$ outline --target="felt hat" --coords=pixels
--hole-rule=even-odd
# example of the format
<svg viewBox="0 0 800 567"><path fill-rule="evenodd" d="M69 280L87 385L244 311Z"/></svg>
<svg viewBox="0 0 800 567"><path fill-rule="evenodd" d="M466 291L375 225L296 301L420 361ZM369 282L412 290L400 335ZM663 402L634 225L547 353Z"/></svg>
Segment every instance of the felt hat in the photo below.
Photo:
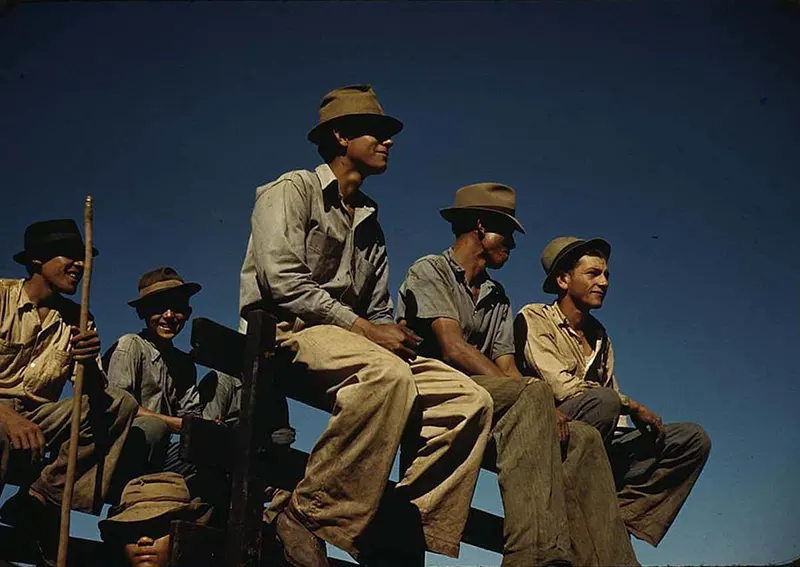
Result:
<svg viewBox="0 0 800 567"><path fill-rule="evenodd" d="M562 265L575 258L580 258L585 250L597 249L603 252L606 258L610 258L611 248L609 243L603 239L597 238L586 240L571 236L554 238L545 248L541 257L541 263L546 275L543 285L543 289L546 293L559 294L559 289L555 281L555 277Z"/></svg>
<svg viewBox="0 0 800 567"><path fill-rule="evenodd" d="M137 299L127 302L131 307L137 307L151 299L156 295L168 292L173 293L180 292L185 293L189 296L194 295L203 288L200 284L192 282L185 282L178 273L177 271L170 267L162 267L147 272L142 275L138 283L139 296Z"/></svg>
<svg viewBox="0 0 800 567"><path fill-rule="evenodd" d="M199 523L206 523L212 510L211 505L201 502L199 498L192 499L185 481L181 475L173 472L160 472L137 477L129 482L123 490L120 503L109 510L108 517L98 524L103 539L107 541L113 533L138 523L148 522L159 518L182 517L190 518Z"/></svg>
<svg viewBox="0 0 800 567"><path fill-rule="evenodd" d="M352 117L373 121L380 130L381 136L387 139L400 132L403 127L402 122L393 117L386 115L378 101L377 95L370 85L364 84L362 85L352 85L336 89L326 94L321 100L319 114L319 122L308 134L307 139L315 144L319 143L321 135L337 121L347 117Z"/></svg>
<svg viewBox="0 0 800 567"><path fill-rule="evenodd" d="M75 221L71 219L57 219L37 222L27 227L24 234L24 250L13 255L13 259L17 262L24 265L32 258L38 256L43 257L61 255L66 255L75 259L84 258L85 252L85 245L81 234ZM98 256L98 250L93 248L93 256Z"/></svg>
<svg viewBox="0 0 800 567"><path fill-rule="evenodd" d="M525 233L522 223L515 217L515 192L513 188L497 183L479 183L460 188L456 193L454 203L452 207L441 209L440 214L447 220L451 222L459 212L467 210L485 211L499 214L509 219L515 226L516 230Z"/></svg>

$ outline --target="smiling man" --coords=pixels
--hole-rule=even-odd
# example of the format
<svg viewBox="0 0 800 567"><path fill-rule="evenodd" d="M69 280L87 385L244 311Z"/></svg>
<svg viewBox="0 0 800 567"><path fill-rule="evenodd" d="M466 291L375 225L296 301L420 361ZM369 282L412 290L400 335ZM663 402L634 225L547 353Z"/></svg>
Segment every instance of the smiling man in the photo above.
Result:
<svg viewBox="0 0 800 567"><path fill-rule="evenodd" d="M22 490L5 505L0 513L4 521L18 526L36 539L43 564L55 564L60 506L67 465L72 399L59 399L66 381L72 379L78 363L85 365L85 381L82 407L76 481L72 503L74 508L86 512L98 512L105 496L136 410L135 400L129 394L114 388L106 388L106 380L99 363L100 341L92 320L86 333L79 333L80 306L63 296L75 294L83 274L85 249L78 226L70 218L33 223L25 232L25 249L13 258L27 268L27 279L0 279L0 488L12 454L40 465L46 452L57 453L52 463L47 464L28 490Z"/></svg>
<svg viewBox="0 0 800 567"><path fill-rule="evenodd" d="M468 374L491 395L494 403L492 445L505 514L503 567L529 567L558 564L589 565L637 565L628 535L619 516L612 477L601 438L591 426L581 423L567 423L567 418L554 408L552 389L542 380L523 379L515 364L511 304L501 284L487 272L503 268L515 246L514 232L524 230L515 216L516 195L512 188L498 183L480 183L458 189L454 205L440 212L451 224L456 242L441 254L424 256L411 266L400 289L397 314L424 339L421 352L440 359Z"/></svg>
<svg viewBox="0 0 800 567"><path fill-rule="evenodd" d="M603 436L614 473L622 517L629 531L637 537L655 546L661 541L677 515L704 466L710 450L709 438L700 426L693 423L663 424L661 417L643 405L620 393L614 371L614 353L605 328L589 312L602 306L609 287L609 271L610 245L603 239L584 240L574 237L560 237L551 241L542 253L542 265L546 275L543 286L545 292L557 295L557 301L550 305L532 304L523 307L515 321L515 337L519 362L525 373L545 379L553 389L557 407L572 419L592 424ZM637 429L618 427L621 415L630 416Z"/></svg>
<svg viewBox="0 0 800 567"><path fill-rule="evenodd" d="M310 454L305 474L274 523L288 562L295 567L328 566L323 540L349 552L370 566L390 564L411 567L424 561L424 548L456 558L488 434L492 407L489 395L466 376L437 360L415 355L419 337L395 321L390 297L387 252L375 202L360 190L366 179L386 171L394 137L402 128L402 122L385 114L369 84L339 88L325 95L320 106L320 123L307 135L325 161L313 171L293 171L258 189L251 221L252 230L241 275L240 313L264 301L279 317L277 339L301 371L291 377L326 402L333 416ZM416 426L410 428L396 495L398 508L410 514L402 522L395 511L387 513L386 532L375 520L392 465L413 409Z"/></svg>

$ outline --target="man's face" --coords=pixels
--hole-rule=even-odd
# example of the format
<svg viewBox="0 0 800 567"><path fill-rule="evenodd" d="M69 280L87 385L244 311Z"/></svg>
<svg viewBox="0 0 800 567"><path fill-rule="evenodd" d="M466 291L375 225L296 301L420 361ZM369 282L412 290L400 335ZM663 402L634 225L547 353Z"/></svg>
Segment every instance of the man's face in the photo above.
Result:
<svg viewBox="0 0 800 567"><path fill-rule="evenodd" d="M144 535L139 536L135 543L125 543L124 552L128 564L134 567L166 567L168 558L170 538L169 534L156 538Z"/></svg>
<svg viewBox="0 0 800 567"><path fill-rule="evenodd" d="M70 295L75 293L84 273L84 263L83 259L74 259L81 256L77 254L55 256L41 262L40 274L47 281L51 288L59 293Z"/></svg>
<svg viewBox="0 0 800 567"><path fill-rule="evenodd" d="M584 255L570 272L561 275L556 279L560 289L565 291L577 307L587 309L596 309L601 307L609 286L609 273L607 261L603 258L595 256Z"/></svg>
<svg viewBox="0 0 800 567"><path fill-rule="evenodd" d="M355 163L358 169L369 175L373 175L383 173L388 166L389 154L389 150L393 145L393 141L389 138L381 140L382 136L377 133L375 134L365 134L349 139L346 155Z"/></svg>
<svg viewBox="0 0 800 567"><path fill-rule="evenodd" d="M148 328L153 335L168 341L172 340L180 333L192 311L189 305L189 299L184 295L180 296L167 293L156 297L140 308L140 313L145 321Z"/></svg>
<svg viewBox="0 0 800 567"><path fill-rule="evenodd" d="M493 269L501 269L509 259L511 250L515 249L514 231L515 227L509 220L502 219L479 220L479 233L483 235L481 240L484 250L484 256L488 268Z"/></svg>

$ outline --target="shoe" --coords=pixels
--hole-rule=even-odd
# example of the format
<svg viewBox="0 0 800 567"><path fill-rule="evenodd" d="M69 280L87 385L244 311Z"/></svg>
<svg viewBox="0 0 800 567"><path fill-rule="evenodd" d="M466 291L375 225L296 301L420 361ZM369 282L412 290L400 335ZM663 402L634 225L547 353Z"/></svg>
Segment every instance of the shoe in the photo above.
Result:
<svg viewBox="0 0 800 567"><path fill-rule="evenodd" d="M59 540L60 510L54 506L44 504L25 490L21 489L0 508L0 520L26 533L34 534L34 542L37 553L36 567L56 567Z"/></svg>
<svg viewBox="0 0 800 567"><path fill-rule="evenodd" d="M284 560L293 567L330 567L326 553L326 548L324 542L308 530L299 520L293 512L293 507L290 505L281 511L275 520L275 529L276 535L283 547Z"/></svg>

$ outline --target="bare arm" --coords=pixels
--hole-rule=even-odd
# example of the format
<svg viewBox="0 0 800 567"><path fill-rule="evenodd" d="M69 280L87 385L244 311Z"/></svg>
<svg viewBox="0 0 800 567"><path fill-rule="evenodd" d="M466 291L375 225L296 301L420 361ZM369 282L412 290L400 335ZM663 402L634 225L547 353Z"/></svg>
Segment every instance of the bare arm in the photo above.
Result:
<svg viewBox="0 0 800 567"><path fill-rule="evenodd" d="M172 433L180 433L182 426L182 418L163 415L146 409L140 406L137 413L137 417L148 416L162 420L168 427Z"/></svg>
<svg viewBox="0 0 800 567"><path fill-rule="evenodd" d="M13 447L17 450L30 450L32 461L37 462L41 460L44 455L46 444L46 440L40 427L36 424L24 417L6 404L0 404L0 422L4 427L6 433Z"/></svg>
<svg viewBox="0 0 800 567"><path fill-rule="evenodd" d="M463 339L459 322L453 319L441 317L432 321L431 327L441 351L444 361L454 367L469 375L502 376L506 375L501 368L478 350Z"/></svg>
<svg viewBox="0 0 800 567"><path fill-rule="evenodd" d="M515 356L512 354L500 355L494 362L500 369L503 373L503 375L513 378L522 378L522 374L517 367L515 361Z"/></svg>

